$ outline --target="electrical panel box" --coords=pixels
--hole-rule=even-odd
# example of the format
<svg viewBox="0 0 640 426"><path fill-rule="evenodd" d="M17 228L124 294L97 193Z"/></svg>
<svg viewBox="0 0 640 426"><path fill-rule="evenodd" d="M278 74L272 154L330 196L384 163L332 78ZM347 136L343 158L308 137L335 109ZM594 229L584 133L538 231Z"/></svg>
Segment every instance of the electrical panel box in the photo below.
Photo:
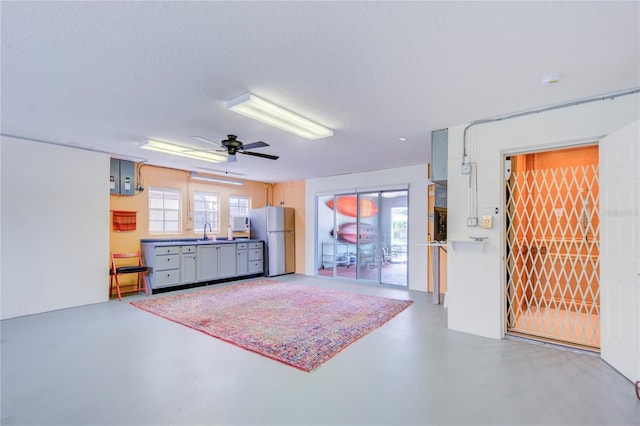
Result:
<svg viewBox="0 0 640 426"><path fill-rule="evenodd" d="M120 194L120 160L115 159L111 158L110 163L110 194Z"/></svg>
<svg viewBox="0 0 640 426"><path fill-rule="evenodd" d="M118 195L135 195L135 167L134 162L130 161L111 158L110 171L110 193Z"/></svg>
<svg viewBox="0 0 640 426"><path fill-rule="evenodd" d="M448 129L432 131L431 134L431 173L430 180L435 183L446 185L448 178L447 174L448 172Z"/></svg>

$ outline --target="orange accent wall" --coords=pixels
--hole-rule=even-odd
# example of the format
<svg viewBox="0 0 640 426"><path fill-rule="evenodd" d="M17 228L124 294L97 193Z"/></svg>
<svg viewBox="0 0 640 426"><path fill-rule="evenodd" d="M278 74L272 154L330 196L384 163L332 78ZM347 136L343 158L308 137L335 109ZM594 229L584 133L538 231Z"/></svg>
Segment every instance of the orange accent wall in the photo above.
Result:
<svg viewBox="0 0 640 426"><path fill-rule="evenodd" d="M306 272L305 263L305 258L306 254L305 249L305 221L306 215L305 204L306 184L304 180L283 183L274 184L271 191L270 205L287 207L291 207L295 209L295 242L296 250L295 269L296 273L303 274Z"/></svg>
<svg viewBox="0 0 640 426"><path fill-rule="evenodd" d="M191 180L189 171L166 168L142 164L136 164L136 170L140 170L141 182L145 190L132 196L118 195L110 195L110 210L137 211L137 229L133 231L118 232L113 230L112 213L110 217L110 252L132 252L140 249L140 240L147 238L192 238L201 236L200 232L193 232L193 222L188 216L191 210L194 190L213 192L219 194L219 223L220 229L214 230L213 235L226 236L227 228L229 221L229 198L230 194L251 196L252 207L262 207L266 201L266 195L265 184L260 182L246 181L243 186L234 186ZM148 191L149 187L155 187L177 189L181 191L181 232L172 234L149 234L148 229ZM124 276L126 286L128 278L135 278ZM186 229L189 223L191 229Z"/></svg>
<svg viewBox="0 0 640 426"><path fill-rule="evenodd" d="M140 239L151 238L193 238L201 236L201 232L194 232L193 223L188 214L192 210L193 192L197 190L217 193L219 197L219 229L212 231L214 235L226 237L229 220L229 195L242 195L251 197L251 208L260 208L267 204L291 207L295 208L296 248L296 273L304 273L305 241L305 181L299 181L277 184L269 184L255 181L243 180L244 186L235 186L191 180L189 171L146 165L136 164L136 172L140 166L141 181L145 190L132 196L110 195L110 210L137 211L137 227L135 231L118 232L113 230L112 219L110 215L110 252L132 252L140 249ZM149 234L148 229L148 191L150 187L170 188L180 190L182 207L181 232L174 234ZM235 233L236 236L248 236L248 233ZM186 229L188 223L192 229Z"/></svg>
<svg viewBox="0 0 640 426"><path fill-rule="evenodd" d="M206 191L219 194L219 223L220 229L214 230L214 234L226 237L229 220L229 195L243 195L251 197L251 207L261 207L265 205L266 199L265 183L244 180L244 186L234 186L200 181L190 180L190 172L186 171L146 165L142 165L140 170L141 180L145 190L133 196L111 195L110 200L110 206L111 210L137 211L137 227L136 231L114 232L111 220L110 248L111 252L130 252L139 249L140 239L149 238L190 238L199 237L201 233L196 233L191 229L186 229L188 224L193 229L193 221L188 217L192 209L193 190ZM181 232L176 234L149 234L148 229L148 191L149 187L171 188L180 190L182 208L181 215Z"/></svg>

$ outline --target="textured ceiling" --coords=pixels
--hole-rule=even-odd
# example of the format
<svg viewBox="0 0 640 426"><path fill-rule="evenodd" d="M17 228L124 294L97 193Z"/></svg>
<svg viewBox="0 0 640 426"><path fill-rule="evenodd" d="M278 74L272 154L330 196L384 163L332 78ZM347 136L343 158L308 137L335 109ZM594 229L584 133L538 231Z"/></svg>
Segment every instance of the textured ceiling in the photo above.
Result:
<svg viewBox="0 0 640 426"><path fill-rule="evenodd" d="M1 130L4 135L88 147L152 164L197 171L227 170L235 176L255 180L276 182L427 163L430 131L479 119L640 87L640 2L74 2L1 2ZM249 91L334 129L334 137L309 141L228 111L225 102ZM272 146L257 151L281 156L275 161L240 155L236 163L211 164L142 150L138 145L149 138L208 149L207 145L189 137L195 134L218 142L231 132L246 143L263 140ZM540 85L541 78L550 73L561 73L563 82L553 87Z"/></svg>

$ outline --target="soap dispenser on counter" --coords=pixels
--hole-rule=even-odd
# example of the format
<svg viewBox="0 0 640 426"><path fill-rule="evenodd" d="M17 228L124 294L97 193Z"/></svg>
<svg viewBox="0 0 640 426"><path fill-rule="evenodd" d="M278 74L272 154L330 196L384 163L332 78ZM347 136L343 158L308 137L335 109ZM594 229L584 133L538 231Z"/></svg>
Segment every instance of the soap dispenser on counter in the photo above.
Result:
<svg viewBox="0 0 640 426"><path fill-rule="evenodd" d="M233 240L233 231L232 226L230 223L228 226L228 230L227 239L229 240Z"/></svg>

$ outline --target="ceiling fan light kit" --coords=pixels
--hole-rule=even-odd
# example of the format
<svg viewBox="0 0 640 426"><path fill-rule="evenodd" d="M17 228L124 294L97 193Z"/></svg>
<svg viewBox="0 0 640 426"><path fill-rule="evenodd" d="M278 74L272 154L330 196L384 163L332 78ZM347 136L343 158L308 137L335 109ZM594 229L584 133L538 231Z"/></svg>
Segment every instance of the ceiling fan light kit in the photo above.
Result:
<svg viewBox="0 0 640 426"><path fill-rule="evenodd" d="M155 140L149 140L140 146L140 148L154 151L164 153L181 156L194 159L216 163L225 162L227 156L213 152L200 150L193 148Z"/></svg>
<svg viewBox="0 0 640 426"><path fill-rule="evenodd" d="M328 137L333 135L333 130L323 126L308 119L267 101L257 96L250 93L246 93L226 103L227 108L238 113L272 126L311 140Z"/></svg>
<svg viewBox="0 0 640 426"><path fill-rule="evenodd" d="M211 182L235 185L240 185L238 186L245 184L241 181L239 181L221 178L216 177L212 176L200 175L195 172L191 172L191 176L190 174L191 179Z"/></svg>

